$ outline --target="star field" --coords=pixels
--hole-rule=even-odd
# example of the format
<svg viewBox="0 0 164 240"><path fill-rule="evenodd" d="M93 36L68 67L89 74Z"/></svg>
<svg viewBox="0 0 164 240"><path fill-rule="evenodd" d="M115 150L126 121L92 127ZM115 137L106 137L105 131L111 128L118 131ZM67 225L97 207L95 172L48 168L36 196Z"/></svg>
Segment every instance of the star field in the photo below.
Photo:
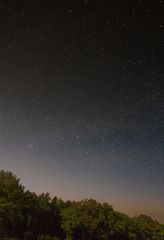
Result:
<svg viewBox="0 0 164 240"><path fill-rule="evenodd" d="M101 201L108 201L117 209L132 215L145 213L164 222L164 212L163 208L164 194L164 151L163 147L164 139L164 95L163 80L164 76L163 63L164 30L162 13L163 1L149 1L141 0L129 2L119 1L95 0L93 4L90 0L68 1L51 1L33 0L25 1L14 0L0 2L0 129L0 168L12 170L21 178L24 185L31 190L37 192L47 191L54 195L60 196L65 199L71 199L94 198Z"/></svg>

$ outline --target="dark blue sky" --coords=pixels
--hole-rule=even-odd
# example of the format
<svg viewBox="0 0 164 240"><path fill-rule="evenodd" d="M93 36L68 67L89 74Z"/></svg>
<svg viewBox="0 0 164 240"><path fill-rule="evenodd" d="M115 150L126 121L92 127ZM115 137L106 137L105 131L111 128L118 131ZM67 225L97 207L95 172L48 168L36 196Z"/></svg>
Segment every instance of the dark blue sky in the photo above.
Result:
<svg viewBox="0 0 164 240"><path fill-rule="evenodd" d="M164 1L154 1L148 2L143 0L127 3L120 1L109 2L105 0L87 1L24 1L1 1L0 6L0 117L0 168L12 170L19 177L26 188L39 193L47 191L65 199L72 199L93 198L111 203L116 209L133 215L143 213L148 214L164 223L164 212L163 208L164 196L164 151L163 147L164 139L164 91L162 87L164 74L163 69L163 25L161 8Z"/></svg>

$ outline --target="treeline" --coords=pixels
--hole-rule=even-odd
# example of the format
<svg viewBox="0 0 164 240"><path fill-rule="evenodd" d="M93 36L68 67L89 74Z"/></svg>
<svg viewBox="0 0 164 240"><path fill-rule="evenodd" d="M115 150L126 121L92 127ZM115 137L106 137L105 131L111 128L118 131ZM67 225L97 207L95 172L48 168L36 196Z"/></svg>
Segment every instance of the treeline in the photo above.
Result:
<svg viewBox="0 0 164 240"><path fill-rule="evenodd" d="M51 198L49 193L38 195L29 191L25 191L24 187L20 183L18 178L11 172L0 171L0 239L9 239L36 240L85 240L164 240L164 225L160 224L149 217L141 214L140 216L131 218L124 214L114 211L111 205L107 203L100 204L100 203L92 199L79 201L64 201L56 197Z"/></svg>

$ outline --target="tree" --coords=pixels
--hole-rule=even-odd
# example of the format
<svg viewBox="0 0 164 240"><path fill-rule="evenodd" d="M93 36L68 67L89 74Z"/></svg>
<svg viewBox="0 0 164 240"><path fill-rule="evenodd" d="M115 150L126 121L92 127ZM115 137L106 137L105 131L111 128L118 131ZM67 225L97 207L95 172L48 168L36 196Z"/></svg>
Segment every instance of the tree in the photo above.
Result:
<svg viewBox="0 0 164 240"><path fill-rule="evenodd" d="M10 236L14 237L23 235L21 227L23 220L24 216L22 214L23 205L23 201L24 187L20 184L20 180L12 173L10 172L0 171L0 227L1 225L0 232L1 230L0 235L3 236Z"/></svg>
<svg viewBox="0 0 164 240"><path fill-rule="evenodd" d="M80 226L79 226L81 233L82 239L93 239L98 237L102 229L102 227L105 221L104 209L103 209L102 205L95 200L91 199L87 199L77 203L78 213L78 217L80 222Z"/></svg>
<svg viewBox="0 0 164 240"><path fill-rule="evenodd" d="M108 240L164 240L164 225L163 225L146 215L141 215L137 217L129 218L127 215L114 211L112 207L107 203L100 204L95 200L91 199L87 199L80 201L64 201L58 197L51 198L49 194L45 193L38 195L29 191L24 191L24 187L20 184L20 180L11 172L0 171L0 238L10 239L39 240L56 240L54 239L63 240L65 239L70 240Z"/></svg>
<svg viewBox="0 0 164 240"><path fill-rule="evenodd" d="M39 218L39 211L40 213L39 204L39 200L37 195L36 194L29 191L26 191L24 194L24 204L23 208L24 222L24 235L25 239L33 239L37 234L37 230Z"/></svg>
<svg viewBox="0 0 164 240"><path fill-rule="evenodd" d="M62 209L61 210L62 224L61 226L64 231L65 231L66 235L66 240L71 240L73 239L73 235L75 232L75 231L79 224L79 219L77 213L77 209L71 206L67 206L69 207L66 207Z"/></svg>

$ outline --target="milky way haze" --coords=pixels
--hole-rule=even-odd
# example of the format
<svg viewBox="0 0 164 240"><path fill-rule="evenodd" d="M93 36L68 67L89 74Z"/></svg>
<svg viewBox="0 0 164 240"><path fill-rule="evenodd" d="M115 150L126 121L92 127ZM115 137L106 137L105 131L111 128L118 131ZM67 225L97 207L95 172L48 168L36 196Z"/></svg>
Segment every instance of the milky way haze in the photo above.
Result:
<svg viewBox="0 0 164 240"><path fill-rule="evenodd" d="M163 1L119 1L100 0L90 1L57 0L53 1L34 0L0 1L0 169L11 170L19 177L26 188L39 193L47 191L64 199L74 199L93 198L99 201L108 201L115 209L132 215L145 213L164 223L164 147L164 91L162 87L164 75L164 60L163 56L164 32L162 11Z"/></svg>

